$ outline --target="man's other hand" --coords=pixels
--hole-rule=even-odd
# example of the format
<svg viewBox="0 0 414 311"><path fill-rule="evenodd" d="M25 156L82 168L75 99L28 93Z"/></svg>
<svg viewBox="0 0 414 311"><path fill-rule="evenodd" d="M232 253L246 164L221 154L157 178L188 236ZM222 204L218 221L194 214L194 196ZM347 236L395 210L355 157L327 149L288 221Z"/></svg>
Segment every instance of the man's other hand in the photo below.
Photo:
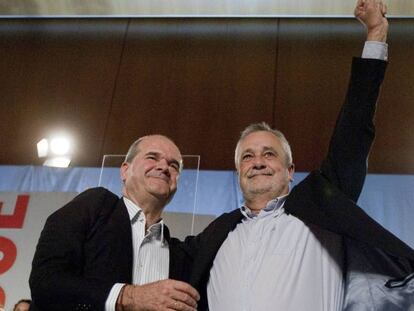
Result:
<svg viewBox="0 0 414 311"><path fill-rule="evenodd" d="M155 282L139 286L135 285L126 285L122 291L118 300L117 310L122 311L173 311L197 311L197 302L200 298L198 292L190 285L184 282L169 279Z"/></svg>

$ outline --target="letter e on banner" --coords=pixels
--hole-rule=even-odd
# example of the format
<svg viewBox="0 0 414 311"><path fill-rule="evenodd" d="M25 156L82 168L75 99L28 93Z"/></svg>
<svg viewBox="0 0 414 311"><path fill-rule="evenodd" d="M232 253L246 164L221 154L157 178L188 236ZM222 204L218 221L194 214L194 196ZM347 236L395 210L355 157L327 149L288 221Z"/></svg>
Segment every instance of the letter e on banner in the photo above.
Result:
<svg viewBox="0 0 414 311"><path fill-rule="evenodd" d="M14 212L12 215L0 215L0 228L22 228L26 213L26 212L28 205L29 199L29 195L18 195L17 198L15 207ZM3 204L4 203L0 202L0 213L2 208Z"/></svg>

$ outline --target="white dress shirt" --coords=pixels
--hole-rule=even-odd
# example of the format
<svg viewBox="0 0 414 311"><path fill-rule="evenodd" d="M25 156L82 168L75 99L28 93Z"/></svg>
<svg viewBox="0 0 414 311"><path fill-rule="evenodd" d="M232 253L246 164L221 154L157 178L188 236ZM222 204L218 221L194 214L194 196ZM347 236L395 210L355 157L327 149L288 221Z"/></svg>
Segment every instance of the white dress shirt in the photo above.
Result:
<svg viewBox="0 0 414 311"><path fill-rule="evenodd" d="M123 199L128 211L129 216L131 221L133 250L133 272L132 279L134 285L141 285L161 280L167 279L169 275L169 250L168 243L164 238L164 225L163 220L145 229L146 223L145 215L139 207L130 200L124 197ZM116 302L120 291L124 284L120 283L116 283L112 288L106 301L105 308L106 311L115 311Z"/></svg>
<svg viewBox="0 0 414 311"><path fill-rule="evenodd" d="M342 240L340 236L315 226L306 225L299 219L294 216L286 214L283 207L286 196L270 201L267 205L259 214L255 215L244 205L241 209L244 218L228 236L221 246L216 256L210 271L210 277L207 287L207 292L210 311L269 311L273 310L294 311L342 311L344 293L343 276L343 251ZM387 43L367 41L361 57L386 60L388 56Z"/></svg>
<svg viewBox="0 0 414 311"><path fill-rule="evenodd" d="M284 212L283 205L286 197L282 197L269 202L266 208L256 215L251 213L247 207L242 207L242 212L245 217L228 236L220 248L214 261L210 274L210 278L207 288L209 311L226 311L230 310L247 311L269 311L273 310L294 311L341 311L343 300L342 249L340 236L319 228L305 225L301 220Z"/></svg>

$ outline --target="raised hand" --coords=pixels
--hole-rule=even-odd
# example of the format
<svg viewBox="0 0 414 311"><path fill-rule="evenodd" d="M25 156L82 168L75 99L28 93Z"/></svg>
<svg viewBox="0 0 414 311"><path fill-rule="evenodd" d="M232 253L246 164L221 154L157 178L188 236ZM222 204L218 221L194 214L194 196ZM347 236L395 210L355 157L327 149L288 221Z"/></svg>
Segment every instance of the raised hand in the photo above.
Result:
<svg viewBox="0 0 414 311"><path fill-rule="evenodd" d="M354 13L355 17L367 28L367 41L378 41L385 42L387 37L388 29L388 22L385 16L387 12L387 6L380 0L358 0Z"/></svg>

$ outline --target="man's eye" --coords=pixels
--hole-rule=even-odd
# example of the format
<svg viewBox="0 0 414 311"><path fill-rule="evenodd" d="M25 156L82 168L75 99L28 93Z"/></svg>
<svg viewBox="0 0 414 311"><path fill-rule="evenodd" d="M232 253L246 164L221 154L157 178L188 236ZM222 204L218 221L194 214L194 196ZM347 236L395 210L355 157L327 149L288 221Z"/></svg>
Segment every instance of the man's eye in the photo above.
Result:
<svg viewBox="0 0 414 311"><path fill-rule="evenodd" d="M268 157L272 157L276 155L275 154L271 152L267 152L263 155L268 158Z"/></svg>
<svg viewBox="0 0 414 311"><path fill-rule="evenodd" d="M175 164L171 164L170 167L172 167L174 170L179 171L180 168L179 165Z"/></svg>
<svg viewBox="0 0 414 311"><path fill-rule="evenodd" d="M242 156L242 160L245 160L243 161L248 160L252 158L252 155L250 154L246 154Z"/></svg>
<svg viewBox="0 0 414 311"><path fill-rule="evenodd" d="M147 158L147 159L156 160L156 157L152 155L148 155Z"/></svg>

